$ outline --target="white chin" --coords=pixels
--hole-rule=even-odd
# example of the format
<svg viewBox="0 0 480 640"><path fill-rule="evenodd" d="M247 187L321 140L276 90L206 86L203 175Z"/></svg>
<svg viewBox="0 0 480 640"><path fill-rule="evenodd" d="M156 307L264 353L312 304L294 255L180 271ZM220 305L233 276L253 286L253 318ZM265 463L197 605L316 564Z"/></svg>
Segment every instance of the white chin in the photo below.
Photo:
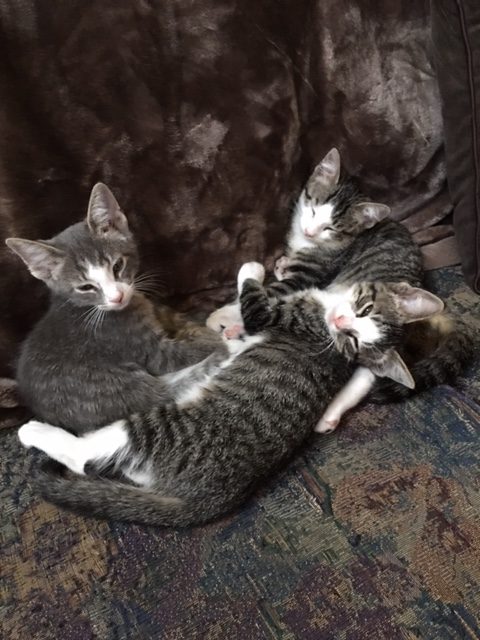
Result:
<svg viewBox="0 0 480 640"><path fill-rule="evenodd" d="M130 299L123 301L120 303L107 303L101 307L103 309L109 311L119 311L125 308L129 305L130 301Z"/></svg>

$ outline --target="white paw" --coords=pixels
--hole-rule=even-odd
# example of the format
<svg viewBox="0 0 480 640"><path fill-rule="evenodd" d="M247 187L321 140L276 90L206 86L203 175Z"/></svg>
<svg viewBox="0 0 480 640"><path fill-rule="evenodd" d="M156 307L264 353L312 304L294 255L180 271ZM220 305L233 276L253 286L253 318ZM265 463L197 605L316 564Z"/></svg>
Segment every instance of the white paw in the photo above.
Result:
<svg viewBox="0 0 480 640"><path fill-rule="evenodd" d="M324 415L317 424L315 428L315 432L325 434L333 432L336 428L340 422L340 418Z"/></svg>
<svg viewBox="0 0 480 640"><path fill-rule="evenodd" d="M243 264L238 273L237 280L238 290L240 294L242 289L244 281L248 279L252 279L257 281L262 284L264 280L265 276L265 270L262 264L255 262L249 262Z"/></svg>
<svg viewBox="0 0 480 640"><path fill-rule="evenodd" d="M282 256L276 261L274 271L275 276L278 281L281 281L287 277L288 273L288 269L292 261L286 256Z"/></svg>
<svg viewBox="0 0 480 640"><path fill-rule="evenodd" d="M239 304L230 304L232 305L227 305L215 311L207 318L206 325L209 328L218 333L222 333L225 329L242 322Z"/></svg>
<svg viewBox="0 0 480 640"><path fill-rule="evenodd" d="M21 442L26 448L35 447L40 449L42 448L41 444L50 433L52 428L51 426L35 420L31 420L20 428L18 432L18 436Z"/></svg>

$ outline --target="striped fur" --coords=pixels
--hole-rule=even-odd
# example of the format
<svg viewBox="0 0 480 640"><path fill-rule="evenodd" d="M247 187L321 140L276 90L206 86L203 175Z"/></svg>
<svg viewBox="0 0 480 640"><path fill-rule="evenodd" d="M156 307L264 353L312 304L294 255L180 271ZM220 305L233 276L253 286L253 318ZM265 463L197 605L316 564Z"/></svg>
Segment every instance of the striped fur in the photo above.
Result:
<svg viewBox="0 0 480 640"><path fill-rule="evenodd" d="M463 369L472 357L473 336L471 330L459 317L455 317L445 312L429 320L409 326L402 346L399 350L411 373L416 384L414 390L385 379L378 379L373 390L368 397L369 401L380 403L401 400L440 384L451 383L460 375Z"/></svg>
<svg viewBox="0 0 480 640"><path fill-rule="evenodd" d="M284 280L272 283L269 288L271 295L280 296L311 286L335 288L340 285L351 285L364 280L382 282L406 282L413 286L420 286L423 279L422 257L419 248L414 242L409 232L403 225L392 220L383 220L371 228L362 230L348 224L349 207L354 203L365 199L350 178L346 177L338 185L334 193L344 193L339 200L342 206L335 211L334 218L340 229L347 230L351 241L348 246L325 242L321 245L305 248L289 256L288 275ZM459 318L444 312L437 319L409 326L406 345L400 348L400 352L409 367L415 382L415 388L411 389L387 379L377 379L375 387L369 396L372 401L383 402L404 398L445 382L454 380L468 361L471 353L472 337L468 328ZM436 345L426 352L418 348L421 341ZM441 324L444 328L442 332L438 329ZM293 219L292 229L296 226Z"/></svg>
<svg viewBox="0 0 480 640"><path fill-rule="evenodd" d="M91 474L108 474L109 478L73 476L57 465L48 465L35 482L45 498L68 509L103 518L138 522L151 525L182 526L201 523L221 515L240 504L260 481L286 462L311 433L319 415L352 373L352 366L340 352L345 350L345 342L336 334L336 350L325 319L329 316L331 294L313 289L273 302L261 284L248 278L243 285L241 297L242 312L247 329L262 332L240 344L237 355L232 355L210 380L202 382L187 402L158 405L149 411L133 415L119 425L109 425L106 444L109 454L102 456L99 452L79 464L80 471L86 461ZM394 309L388 288L373 284L357 286L345 293L355 310L367 300L373 304L372 316L383 317L382 304ZM49 453L59 450L49 448L49 432L68 441L75 437L51 426L37 424L23 426L19 436L26 446L36 446ZM387 312L390 325L381 328L382 341L356 354L360 360L382 352L389 345L388 336L392 326L400 327L406 321L401 312ZM83 451L83 444L102 430L75 440L79 445L68 445L66 455ZM110 453L116 429L120 444L116 454ZM133 486L126 481L133 478L143 486Z"/></svg>

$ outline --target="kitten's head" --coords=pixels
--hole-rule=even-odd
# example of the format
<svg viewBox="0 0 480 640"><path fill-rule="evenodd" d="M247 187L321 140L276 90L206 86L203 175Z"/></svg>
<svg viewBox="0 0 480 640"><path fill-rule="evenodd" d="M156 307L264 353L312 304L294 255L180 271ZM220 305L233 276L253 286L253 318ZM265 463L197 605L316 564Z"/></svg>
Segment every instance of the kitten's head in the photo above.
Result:
<svg viewBox="0 0 480 640"><path fill-rule="evenodd" d="M404 324L424 320L441 312L445 304L432 293L405 283L378 283L361 283L345 289L333 289L325 318L328 327L337 348L341 352L350 360L354 360L371 369L373 373L381 377L388 377L413 388L414 382L406 366L396 351L404 335Z"/></svg>
<svg viewBox="0 0 480 640"><path fill-rule="evenodd" d="M352 179L348 178L340 180L341 166L340 155L337 149L333 148L315 168L304 189L297 204L295 219L305 239L316 245L324 247L340 248L348 246L360 233L376 224L387 217L390 211L389 207L382 204L362 201L358 189Z"/></svg>
<svg viewBox="0 0 480 640"><path fill-rule="evenodd" d="M73 225L48 241L34 241L18 238L10 238L6 240L8 247L22 258L33 276L44 281L54 293L68 299L78 306L94 306L104 310L121 310L129 304L134 290L134 280L138 267L138 256L137 249L126 219L111 191L103 183L98 183L92 188L86 220Z"/></svg>

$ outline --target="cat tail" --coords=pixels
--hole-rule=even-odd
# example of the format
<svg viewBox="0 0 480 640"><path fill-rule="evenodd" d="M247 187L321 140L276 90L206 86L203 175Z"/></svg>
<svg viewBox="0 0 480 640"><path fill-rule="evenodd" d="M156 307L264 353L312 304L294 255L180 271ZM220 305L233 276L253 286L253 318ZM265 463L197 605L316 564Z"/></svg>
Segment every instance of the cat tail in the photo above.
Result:
<svg viewBox="0 0 480 640"><path fill-rule="evenodd" d="M415 382L415 389L410 389L387 378L377 378L375 385L367 400L376 403L382 403L402 400L438 385L451 382L458 377L472 356L473 346L473 331L459 318L450 316L444 313L428 320L427 337L435 334L437 344L430 353L408 365Z"/></svg>
<svg viewBox="0 0 480 640"><path fill-rule="evenodd" d="M172 496L163 496L157 492L150 491L122 482L101 477L92 477L74 474L61 464L55 461L49 460L41 468L34 480L34 486L45 500L75 513L106 520L121 521L153 526L171 526L180 527L202 522L207 519L205 513L194 512L186 501Z"/></svg>

